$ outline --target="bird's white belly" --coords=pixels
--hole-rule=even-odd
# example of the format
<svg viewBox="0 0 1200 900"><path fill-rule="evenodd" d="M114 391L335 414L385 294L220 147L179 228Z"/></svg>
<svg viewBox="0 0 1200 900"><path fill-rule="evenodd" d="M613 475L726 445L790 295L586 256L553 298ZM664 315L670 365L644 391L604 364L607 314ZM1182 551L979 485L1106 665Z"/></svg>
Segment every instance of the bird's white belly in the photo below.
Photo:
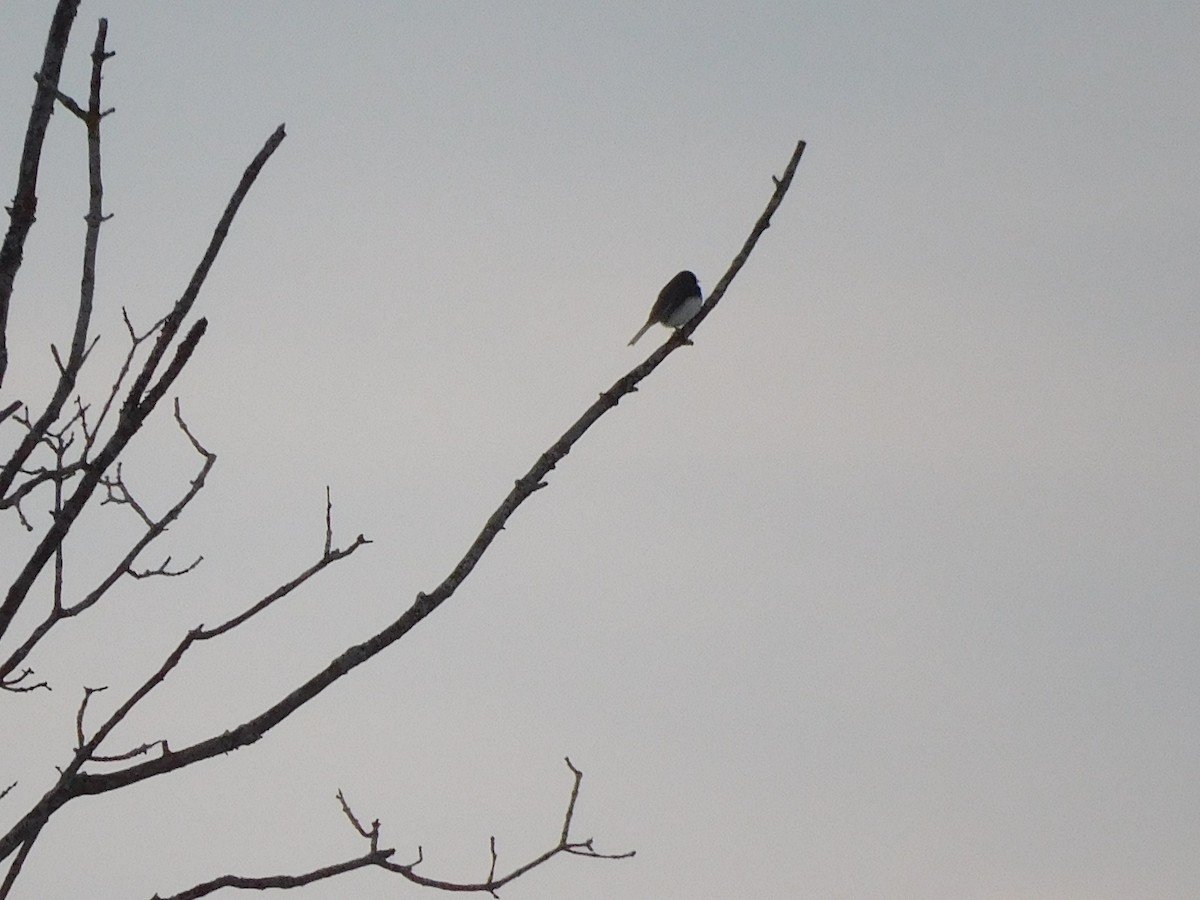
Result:
<svg viewBox="0 0 1200 900"><path fill-rule="evenodd" d="M700 310L703 301L701 296L693 296L684 301L677 309L673 311L664 318L664 324L673 327L680 327L688 321Z"/></svg>

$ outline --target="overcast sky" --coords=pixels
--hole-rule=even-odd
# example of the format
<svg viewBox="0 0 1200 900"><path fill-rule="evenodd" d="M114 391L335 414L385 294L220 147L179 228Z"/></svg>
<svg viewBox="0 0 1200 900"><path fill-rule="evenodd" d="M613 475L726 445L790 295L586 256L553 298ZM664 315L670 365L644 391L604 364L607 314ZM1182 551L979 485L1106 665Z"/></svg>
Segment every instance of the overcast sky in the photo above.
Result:
<svg viewBox="0 0 1200 900"><path fill-rule="evenodd" d="M110 18L104 144L106 198L91 392L100 395L124 349L120 306L146 328L179 296L242 169L280 121L289 135L254 187L196 309L211 325L178 390L188 424L220 461L192 511L144 561L206 559L188 579L136 583L31 660L55 692L4 697L4 821L37 799L69 756L81 686L108 684L113 705L195 624L220 622L320 556L326 484L332 488L337 543L363 532L375 542L224 643L202 648L113 740L128 746L165 736L176 747L236 725L387 623L447 574L512 483L588 404L667 336L661 328L627 348L662 283L686 267L710 290L738 251L798 138L810 142L790 194L731 291L685 349L600 422L512 521L459 593L403 641L350 675L252 748L119 793L72 804L45 832L26 865L23 896L119 898L174 892L217 875L297 872L363 852L333 798L339 788L405 860L423 846L426 876L482 880L495 833L503 869L554 845L571 783L564 754L586 772L575 832L633 861L558 860L507 888L506 898L743 898L1090 900L1200 897L1200 165L1200 6L1174 2L831 3L164 3L83 0L63 84L83 100L96 19ZM37 396L74 309L87 188L82 127L60 112L49 131L38 217L13 302L8 396ZM0 13L0 186L7 204L52 4L6 3ZM198 463L163 412L126 463L126 475L160 511L185 488ZM69 585L84 591L128 522L107 510L70 550ZM370 870L307 890L313 898L419 896L394 878ZM4 547L27 540L11 515L0 520Z"/></svg>

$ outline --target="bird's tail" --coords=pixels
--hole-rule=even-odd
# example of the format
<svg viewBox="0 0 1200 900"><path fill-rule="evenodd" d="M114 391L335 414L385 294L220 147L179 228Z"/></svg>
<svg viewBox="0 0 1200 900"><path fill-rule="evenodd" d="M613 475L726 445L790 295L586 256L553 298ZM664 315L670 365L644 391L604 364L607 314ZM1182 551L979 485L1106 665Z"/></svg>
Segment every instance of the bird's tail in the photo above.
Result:
<svg viewBox="0 0 1200 900"><path fill-rule="evenodd" d="M651 321L647 321L647 323L642 326L629 342L629 346L634 345L654 323Z"/></svg>

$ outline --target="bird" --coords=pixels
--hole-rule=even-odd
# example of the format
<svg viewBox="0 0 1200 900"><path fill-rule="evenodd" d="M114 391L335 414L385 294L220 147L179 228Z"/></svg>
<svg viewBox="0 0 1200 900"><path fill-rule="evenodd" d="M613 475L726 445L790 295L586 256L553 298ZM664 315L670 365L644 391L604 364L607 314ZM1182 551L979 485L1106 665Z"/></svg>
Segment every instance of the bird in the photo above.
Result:
<svg viewBox="0 0 1200 900"><path fill-rule="evenodd" d="M662 288L651 310L647 321L629 342L630 347L654 324L659 323L674 328L678 328L687 323L702 307L702 292L694 272L685 270L678 273Z"/></svg>

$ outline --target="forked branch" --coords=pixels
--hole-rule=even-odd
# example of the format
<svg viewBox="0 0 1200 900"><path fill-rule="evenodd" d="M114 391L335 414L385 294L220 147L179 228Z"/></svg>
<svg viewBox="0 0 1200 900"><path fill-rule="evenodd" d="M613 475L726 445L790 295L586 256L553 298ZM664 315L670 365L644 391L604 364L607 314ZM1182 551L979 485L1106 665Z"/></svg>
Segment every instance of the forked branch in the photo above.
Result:
<svg viewBox="0 0 1200 900"><path fill-rule="evenodd" d="M686 344L687 337L678 333L600 396L535 463L515 484L450 574L430 593L419 592L414 603L393 623L361 644L350 647L323 669L273 705L237 727L162 757L142 762L122 770L100 774L79 772L70 790L72 794L95 794L117 789L256 742L270 730L349 672L403 637L456 591L519 506L534 492L546 486L545 479L589 428L624 396L632 391L673 351ZM781 178L774 179L776 189L748 239L718 287L723 293L742 266L785 195L806 144L799 142ZM720 298L715 291L705 304L705 316ZM4 838L0 838L0 859L5 851Z"/></svg>
<svg viewBox="0 0 1200 900"><path fill-rule="evenodd" d="M169 347L180 331L184 318L192 308L240 206L263 167L286 136L282 124L269 138L246 170L215 229L207 249L183 294L163 322L153 349L126 395L112 435L86 467L78 485L13 583L0 607L0 638L5 633L43 567L55 553L94 492L104 474L138 431L190 359L207 326L205 318L197 320L178 344L169 362L157 381L153 379ZM27 442L36 440L36 429L32 429L0 477L0 496L7 488L20 465L19 454ZM103 54L94 57L103 62ZM45 428L40 418L38 427Z"/></svg>
<svg viewBox="0 0 1200 900"><path fill-rule="evenodd" d="M7 322L15 280L23 260L24 244L36 218L38 176L43 145L54 107L55 93L51 86L58 83L71 29L79 6L79 0L59 0L52 19L39 74L40 78L31 111L18 170L17 186L12 204L8 209L10 224L0 248L0 387L3 387L8 363ZM0 408L0 423L20 406L16 400ZM0 496L6 491L0 487Z"/></svg>
<svg viewBox="0 0 1200 900"><path fill-rule="evenodd" d="M39 85L38 98L46 91L81 119L86 126L88 151L89 196L79 301L69 353L65 362L55 353L60 373L54 392L42 413L30 427L10 459L0 471L0 498L7 494L20 469L38 444L58 419L75 385L90 348L88 333L92 317L95 288L95 268L101 224L108 218L103 212L103 190L101 172L101 139L100 125L105 113L101 111L102 66L114 55L106 50L107 21L101 18L92 55L93 62L87 111L59 90L56 75L53 80L41 72L35 77Z"/></svg>
<svg viewBox="0 0 1200 900"><path fill-rule="evenodd" d="M55 99L87 125L91 187L79 310L69 351L59 360L60 380L53 397L36 418L25 405L26 436L0 473L0 497L15 505L33 488L12 487L18 475L31 476L35 485L50 482L58 493L52 523L0 602L1 638L51 558L60 560L61 544L98 487L106 487L113 501L129 505L143 519L145 538L111 575L112 580L131 574L134 557L178 515L203 484L213 458L190 433L176 410L179 425L206 461L187 495L165 516L155 519L135 502L120 474L107 475L186 365L205 331L205 319L185 324L239 208L264 165L286 136L282 125L271 135L243 174L185 291L161 322L133 344L155 337L143 364L133 367L133 351L96 421L81 402L76 413L84 439L79 464L59 460L55 470L44 474L25 466L30 453L62 422L62 412L94 340L88 337L99 227L104 220L100 174L100 68L111 55L105 48L105 24L102 20L93 55L91 90L86 109L61 91L49 43L22 162L22 176L0 262L0 381L5 366L4 323L24 235L33 220L36 165L42 133ZM512 486L451 572L429 593L421 592L397 620L366 641L348 649L282 699L236 727L176 751L162 738L132 749L100 754L101 747L116 727L176 668L194 642L219 638L253 617L368 541L361 535L345 548L333 547L331 502L327 493L324 541L320 559L292 580L220 625L191 629L162 663L90 733L85 726L86 694L77 716L77 748L53 787L0 838L0 857L10 864L0 889L4 898L46 823L62 806L76 797L115 790L252 744L344 675L399 640L456 592L515 512L535 492L547 486L547 478L592 425L630 393L676 349L691 343L690 337L723 296L770 222L790 185L805 146L798 143L766 207L743 246L697 316L642 362L600 395ZM416 873L423 857L418 846L416 862L393 863L394 850L379 849L380 822L364 827L339 793L344 813L370 847L364 855L300 875L248 878L226 875L175 896L200 897L224 887L295 887L365 866L376 866L420 885L450 891L496 892L504 885L562 853L600 858L624 858L633 853L605 854L595 850L591 840L571 840L570 829L583 774L567 761L575 780L557 843L539 856L500 876L494 838L487 878L477 882L447 882ZM21 650L0 673L2 684L12 690L33 690L28 670L18 673ZM77 2L61 0L53 28L68 28ZM72 607L57 602L60 618L76 613L99 596L98 592ZM0 405L0 424L23 406L13 401ZM32 142L35 146L32 182L24 166ZM170 575L178 571L165 564L140 574Z"/></svg>
<svg viewBox="0 0 1200 900"><path fill-rule="evenodd" d="M634 857L635 851L609 854L595 851L592 838L581 841L571 841L570 830L583 774L567 757L566 764L575 777L558 843L535 858L500 876L496 875L497 856L495 837L490 840L491 865L487 879L477 882L451 881L426 877L415 872L415 868L423 862L423 848L418 847L416 860L411 863L391 863L396 849L379 849L381 822L375 819L369 828L363 827L340 790L337 795L342 811L358 834L369 842L369 849L363 855L301 874L251 877L246 876L224 875L168 897L155 896L155 900L196 900L224 888L251 890L282 889L301 887L370 865L398 875L420 886L451 892L487 893L497 897L499 889L563 853L591 858L616 860Z"/></svg>

